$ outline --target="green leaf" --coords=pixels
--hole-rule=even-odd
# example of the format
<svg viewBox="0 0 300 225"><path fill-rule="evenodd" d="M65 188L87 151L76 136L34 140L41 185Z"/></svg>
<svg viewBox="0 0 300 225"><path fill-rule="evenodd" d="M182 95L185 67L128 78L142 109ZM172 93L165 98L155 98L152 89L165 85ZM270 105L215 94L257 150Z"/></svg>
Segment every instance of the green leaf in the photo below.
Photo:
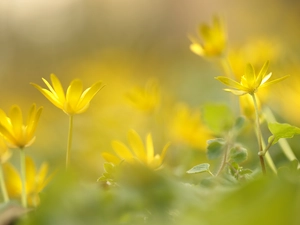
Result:
<svg viewBox="0 0 300 225"><path fill-rule="evenodd" d="M207 156L209 160L213 160L219 158L222 154L223 147L225 143L224 139L220 138L216 138L218 139L214 139L207 141L208 145L207 150Z"/></svg>
<svg viewBox="0 0 300 225"><path fill-rule="evenodd" d="M201 163L203 164L200 164L196 166L195 166L186 172L189 174L194 174L198 173L209 172L210 174L209 166L210 168L210 164L206 163Z"/></svg>
<svg viewBox="0 0 300 225"><path fill-rule="evenodd" d="M292 138L294 135L299 134L300 134L300 128L296 127L286 123L268 123L268 127L270 131L273 134L270 138L269 136L268 142L273 144L277 143L280 138Z"/></svg>
<svg viewBox="0 0 300 225"><path fill-rule="evenodd" d="M247 160L248 154L247 150L244 148L238 145L236 146L235 146L231 149L230 154L230 159L235 162L238 163L245 162L243 161Z"/></svg>
<svg viewBox="0 0 300 225"><path fill-rule="evenodd" d="M227 105L219 104L208 104L204 106L203 111L203 120L208 127L216 134L219 135L227 131L232 128L233 125L235 120L235 117L233 113Z"/></svg>

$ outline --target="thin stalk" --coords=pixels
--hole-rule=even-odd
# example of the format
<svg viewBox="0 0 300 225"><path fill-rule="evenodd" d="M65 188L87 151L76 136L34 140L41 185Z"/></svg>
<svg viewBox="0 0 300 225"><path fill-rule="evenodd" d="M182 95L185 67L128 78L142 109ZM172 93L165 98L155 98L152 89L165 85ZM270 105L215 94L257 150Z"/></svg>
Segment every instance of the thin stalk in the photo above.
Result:
<svg viewBox="0 0 300 225"><path fill-rule="evenodd" d="M0 180L1 190L3 197L5 203L9 202L9 197L7 193L7 190L5 184L3 172L2 164L0 164Z"/></svg>
<svg viewBox="0 0 300 225"><path fill-rule="evenodd" d="M66 157L66 168L68 168L70 164L70 160L71 148L72 144L73 128L73 115L69 115L69 125L68 140L67 150Z"/></svg>
<svg viewBox="0 0 300 225"><path fill-rule="evenodd" d="M22 206L25 208L27 208L27 204L26 189L26 165L25 152L21 147L20 152L20 159L21 173L22 189L22 199L21 197L22 202Z"/></svg>
<svg viewBox="0 0 300 225"><path fill-rule="evenodd" d="M256 114L256 123L257 137L259 148L259 153L260 153L259 157L262 170L263 174L266 174L266 169L265 167L264 156L260 154L264 153L263 152L262 139L262 135L260 127L259 118L259 114L258 110L257 101L254 93L252 94L251 94L254 104L254 106Z"/></svg>
<svg viewBox="0 0 300 225"><path fill-rule="evenodd" d="M227 141L224 148L225 148L223 156L220 167L219 168L215 176L217 176L222 172L224 168L227 163L228 153L230 149L231 145L231 137L229 134L227 137Z"/></svg>

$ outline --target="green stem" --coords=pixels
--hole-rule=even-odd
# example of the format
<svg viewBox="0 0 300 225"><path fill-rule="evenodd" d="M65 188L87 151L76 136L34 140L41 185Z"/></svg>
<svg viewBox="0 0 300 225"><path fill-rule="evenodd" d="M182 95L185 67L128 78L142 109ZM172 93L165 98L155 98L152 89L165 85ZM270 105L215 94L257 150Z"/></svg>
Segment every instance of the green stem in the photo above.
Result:
<svg viewBox="0 0 300 225"><path fill-rule="evenodd" d="M226 138L227 141L224 147L225 148L223 156L220 167L219 168L216 174L217 177L221 172L222 172L224 168L227 163L228 153L230 149L232 141L231 139L232 139L231 135L228 135Z"/></svg>
<svg viewBox="0 0 300 225"><path fill-rule="evenodd" d="M254 106L256 114L256 123L257 137L259 148L259 157L262 170L263 174L266 174L266 169L265 167L264 156L260 154L264 153L263 152L262 139L262 135L260 127L259 116L258 108L257 103L257 101L254 93L252 94L251 94L254 104Z"/></svg>
<svg viewBox="0 0 300 225"><path fill-rule="evenodd" d="M22 206L25 208L27 208L27 204L26 187L26 165L25 152L21 147L20 152L20 159L21 173L22 189Z"/></svg>
<svg viewBox="0 0 300 225"><path fill-rule="evenodd" d="M5 184L3 172L2 164L0 164L0 181L1 189L3 197L5 203L9 202L9 195L8 197L7 190Z"/></svg>
<svg viewBox="0 0 300 225"><path fill-rule="evenodd" d="M69 115L69 125L68 140L67 150L66 157L66 168L68 168L70 164L70 159L71 147L72 143L73 127L73 115Z"/></svg>

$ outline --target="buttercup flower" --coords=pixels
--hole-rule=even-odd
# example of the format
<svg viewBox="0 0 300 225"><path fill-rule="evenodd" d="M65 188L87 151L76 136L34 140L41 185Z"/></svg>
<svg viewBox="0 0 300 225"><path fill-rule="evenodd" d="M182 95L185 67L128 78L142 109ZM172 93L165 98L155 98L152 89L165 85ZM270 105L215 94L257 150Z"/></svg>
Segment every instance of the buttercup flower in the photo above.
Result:
<svg viewBox="0 0 300 225"><path fill-rule="evenodd" d="M153 169L158 169L162 164L164 159L170 143L166 144L163 149L161 155L157 154L155 156L154 151L152 137L150 133L146 136L146 147L142 140L135 130L130 130L128 133L128 139L131 149L131 151L124 143L117 141L113 141L112 146L117 156L106 152L102 153L103 158L107 161L112 163L117 166L122 160L124 160L129 163L136 163L136 161L140 162L144 164Z"/></svg>
<svg viewBox="0 0 300 225"><path fill-rule="evenodd" d="M289 76L289 75L284 76L280 78L271 81L267 81L271 78L272 74L272 73L267 74L268 66L269 66L269 62L267 61L263 66L259 73L257 74L256 74L252 65L250 64L247 65L245 73L241 78L241 82L239 83L227 77L221 76L215 78L224 84L234 89L225 89L223 90L228 91L234 94L239 96L243 95L248 94L252 95L257 92L259 88L265 87L283 80Z"/></svg>
<svg viewBox="0 0 300 225"><path fill-rule="evenodd" d="M71 115L83 113L88 107L90 102L95 95L104 87L101 81L94 84L90 87L83 91L83 86L81 80L77 79L73 80L70 84L65 94L60 81L54 74L51 74L50 77L52 83L52 87L48 81L43 78L42 79L48 88L49 90L45 89L34 83L31 83L34 87L40 91L47 99L57 107L63 110L66 114Z"/></svg>
<svg viewBox="0 0 300 225"><path fill-rule="evenodd" d="M0 108L0 131L7 141L10 147L23 149L23 148L31 145L35 141L35 136L34 136L38 121L40 117L42 111L42 107L36 109L36 105L34 103L30 109L29 114L27 120L25 124L23 124L23 118L21 110L17 105L12 106L10 113L10 117L7 117L5 113Z"/></svg>
<svg viewBox="0 0 300 225"><path fill-rule="evenodd" d="M204 125L201 120L200 110L194 109L190 109L187 105L183 104L179 104L177 107L173 117L172 117L170 125L170 134L174 141L186 144L191 147L197 149L206 150L207 144L207 140L212 139L212 135L210 131Z"/></svg>
<svg viewBox="0 0 300 225"><path fill-rule="evenodd" d="M39 194L49 182L53 176L47 176L48 172L48 163L43 163L37 171L37 169L32 159L26 156L26 196L29 207L30 206L36 207L40 202ZM19 198L22 194L22 182L19 174L16 169L13 165L8 163L4 165L4 171L6 184L8 195L12 198Z"/></svg>
<svg viewBox="0 0 300 225"><path fill-rule="evenodd" d="M149 80L146 84L145 88L139 87L137 87L131 90L126 96L130 103L134 107L144 112L148 112L150 113L154 111L158 106L160 102L160 93L158 83L154 80Z"/></svg>
<svg viewBox="0 0 300 225"><path fill-rule="evenodd" d="M201 45L197 39L191 36L188 36L192 43L190 46L191 51L200 56L205 57L214 57L222 56L224 53L226 49L227 41L227 37L225 31L224 26L222 22L219 17L214 17L213 19L213 23L211 27L205 24L199 26L198 34L203 40L202 44Z"/></svg>

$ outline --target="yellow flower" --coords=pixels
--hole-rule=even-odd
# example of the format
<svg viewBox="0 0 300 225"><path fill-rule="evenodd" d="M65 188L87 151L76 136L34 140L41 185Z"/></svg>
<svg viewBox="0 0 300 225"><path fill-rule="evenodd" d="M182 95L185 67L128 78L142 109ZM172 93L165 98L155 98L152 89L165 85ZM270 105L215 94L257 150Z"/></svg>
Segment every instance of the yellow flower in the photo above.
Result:
<svg viewBox="0 0 300 225"><path fill-rule="evenodd" d="M2 164L6 162L11 156L11 151L9 150L4 138L1 134L0 137L0 163Z"/></svg>
<svg viewBox="0 0 300 225"><path fill-rule="evenodd" d="M170 144L171 143L166 144L163 149L161 155L157 154L155 156L153 145L152 137L150 133L146 136L146 147L142 140L135 130L130 130L128 133L128 139L131 149L131 151L124 143L117 141L113 141L112 146L117 156L106 152L102 153L103 158L107 161L112 163L116 165L120 163L123 159L124 160L129 163L135 163L137 161L153 169L158 169L162 164L166 153Z"/></svg>
<svg viewBox="0 0 300 225"><path fill-rule="evenodd" d="M288 77L289 75L284 76L280 78L271 81L267 81L271 78L272 74L272 73L267 74L268 66L269 66L269 62L267 61L263 66L259 73L257 74L256 74L252 65L250 64L247 65L245 73L242 77L240 83L237 82L227 77L221 76L215 78L224 84L234 89L223 89L239 96L243 95L248 94L252 95L257 92L259 88L265 87L278 82Z"/></svg>
<svg viewBox="0 0 300 225"><path fill-rule="evenodd" d="M53 176L47 176L48 170L48 163L43 163L40 167L38 171L32 159L26 156L26 193L27 201L30 206L37 206L40 202L39 194L49 182ZM4 165L4 169L5 179L8 195L12 198L20 198L22 194L22 182L20 176L15 167L12 164L8 163Z"/></svg>
<svg viewBox="0 0 300 225"><path fill-rule="evenodd" d="M52 86L51 86L48 81L43 78L42 79L46 85L50 90L45 89L34 83L31 83L34 87L38 89L47 99L57 107L63 110L66 114L71 115L83 113L88 107L91 100L97 93L99 91L104 87L101 81L94 84L90 87L83 91L83 86L81 80L77 79L73 80L70 84L65 94L60 81L54 74L50 75Z"/></svg>
<svg viewBox="0 0 300 225"><path fill-rule="evenodd" d="M190 39L192 43L190 46L191 51L200 56L205 57L214 57L214 56L218 57L223 55L226 49L227 41L227 37L226 35L224 26L220 18L216 17L213 18L213 23L211 27L205 24L199 26L199 29L198 34L203 40L202 44L200 44L198 40L191 36L188 38Z"/></svg>
<svg viewBox="0 0 300 225"><path fill-rule="evenodd" d="M7 141L8 141L9 147L16 148L23 148L29 146L34 142L35 138L34 134L42 111L42 107L36 109L36 105L34 103L30 109L26 124L23 124L23 118L21 110L17 105L12 106L10 113L10 117L7 117L5 113L0 109L0 131Z"/></svg>
<svg viewBox="0 0 300 225"><path fill-rule="evenodd" d="M150 113L154 111L158 106L160 102L160 93L158 83L154 80L149 80L146 84L145 88L139 87L137 87L131 90L126 96L130 103L136 108L144 112Z"/></svg>
<svg viewBox="0 0 300 225"><path fill-rule="evenodd" d="M183 104L179 104L176 109L174 116L171 120L170 129L170 134L175 142L183 143L188 145L193 148L204 150L206 150L207 140L212 139L212 135L210 131L205 126L202 122L201 119L200 111L196 109L190 109L187 105Z"/></svg>

